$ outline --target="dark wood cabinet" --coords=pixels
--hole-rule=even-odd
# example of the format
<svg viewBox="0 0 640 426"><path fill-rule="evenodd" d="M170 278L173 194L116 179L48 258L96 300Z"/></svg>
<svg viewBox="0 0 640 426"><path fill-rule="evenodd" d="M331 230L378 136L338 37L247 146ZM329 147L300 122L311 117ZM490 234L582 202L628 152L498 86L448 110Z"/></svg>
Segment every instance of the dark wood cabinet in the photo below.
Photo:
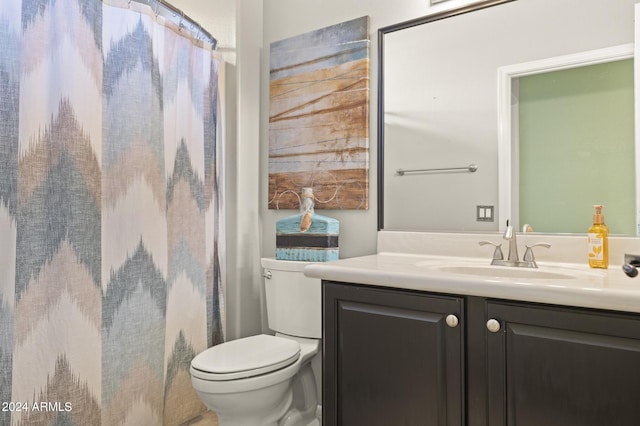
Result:
<svg viewBox="0 0 640 426"><path fill-rule="evenodd" d="M501 329L494 333L489 332L487 340L489 415L489 426L515 425L520 426L635 426L640 425L640 400L638 396L640 381L640 320L637 316L587 310L492 301L487 303L487 316L498 321Z"/></svg>
<svg viewBox="0 0 640 426"><path fill-rule="evenodd" d="M488 299L480 297L444 295L323 281L323 426L421 425L516 426L638 426L640 422L640 315L597 310Z"/></svg>
<svg viewBox="0 0 640 426"><path fill-rule="evenodd" d="M325 282L323 286L324 318L323 337L323 424L348 426L433 425L463 425L464 385L463 367L464 335L463 299L349 285L343 285Z"/></svg>

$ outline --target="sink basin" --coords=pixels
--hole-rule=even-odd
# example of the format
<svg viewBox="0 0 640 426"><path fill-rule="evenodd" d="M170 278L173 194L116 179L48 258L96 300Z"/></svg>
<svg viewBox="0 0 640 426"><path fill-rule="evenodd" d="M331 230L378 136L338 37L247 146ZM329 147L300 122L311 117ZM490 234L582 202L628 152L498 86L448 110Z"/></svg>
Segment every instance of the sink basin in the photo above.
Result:
<svg viewBox="0 0 640 426"><path fill-rule="evenodd" d="M570 273L559 272L529 268L508 267L498 266L462 265L432 266L432 269L438 270L444 272L458 274L500 278L531 279L561 280L570 279L576 279L577 277Z"/></svg>
<svg viewBox="0 0 640 426"><path fill-rule="evenodd" d="M547 280L551 285L581 285L589 281L592 285L601 284L603 279L602 272L591 270L585 265L559 263L551 264L547 263L535 268L495 265L491 265L489 260L471 258L435 257L431 259L419 261L414 265L420 268L428 269L440 275L446 274L452 276L456 276L461 279L465 277L471 279L475 278L482 281L492 281L528 283L545 285Z"/></svg>

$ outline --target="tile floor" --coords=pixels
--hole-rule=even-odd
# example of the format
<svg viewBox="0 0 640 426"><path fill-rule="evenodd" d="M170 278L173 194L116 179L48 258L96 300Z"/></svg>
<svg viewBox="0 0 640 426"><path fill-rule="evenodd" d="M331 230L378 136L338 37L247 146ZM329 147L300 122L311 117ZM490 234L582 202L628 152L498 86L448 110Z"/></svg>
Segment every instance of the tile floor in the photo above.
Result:
<svg viewBox="0 0 640 426"><path fill-rule="evenodd" d="M218 426L218 421L217 417L215 413L211 411L207 411L201 415L189 421L182 424L181 426Z"/></svg>

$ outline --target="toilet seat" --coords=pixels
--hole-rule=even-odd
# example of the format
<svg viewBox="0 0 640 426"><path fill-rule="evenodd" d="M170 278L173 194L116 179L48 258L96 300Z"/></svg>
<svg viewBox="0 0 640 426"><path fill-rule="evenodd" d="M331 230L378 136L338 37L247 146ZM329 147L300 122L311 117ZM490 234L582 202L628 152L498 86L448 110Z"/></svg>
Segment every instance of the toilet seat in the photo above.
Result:
<svg viewBox="0 0 640 426"><path fill-rule="evenodd" d="M293 364L300 356L301 348L298 342L280 337L262 334L239 339L224 343L210 348L196 356L191 363L191 369L192 375L203 380L216 381L225 381L241 379L266 374Z"/></svg>

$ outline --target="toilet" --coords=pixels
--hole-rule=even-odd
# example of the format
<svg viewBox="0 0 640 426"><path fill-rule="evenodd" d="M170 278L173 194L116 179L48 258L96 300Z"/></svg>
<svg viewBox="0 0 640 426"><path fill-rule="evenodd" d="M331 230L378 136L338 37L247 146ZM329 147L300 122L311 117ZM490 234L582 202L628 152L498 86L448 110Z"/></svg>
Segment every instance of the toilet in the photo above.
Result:
<svg viewBox="0 0 640 426"><path fill-rule="evenodd" d="M305 277L302 270L310 262L290 261L263 258L261 262L264 272L268 324L276 336L263 334L239 339L223 343L203 351L192 360L190 370L192 385L202 402L217 414L220 426L320 426L319 394L321 361L319 352L321 333L321 280Z"/></svg>

